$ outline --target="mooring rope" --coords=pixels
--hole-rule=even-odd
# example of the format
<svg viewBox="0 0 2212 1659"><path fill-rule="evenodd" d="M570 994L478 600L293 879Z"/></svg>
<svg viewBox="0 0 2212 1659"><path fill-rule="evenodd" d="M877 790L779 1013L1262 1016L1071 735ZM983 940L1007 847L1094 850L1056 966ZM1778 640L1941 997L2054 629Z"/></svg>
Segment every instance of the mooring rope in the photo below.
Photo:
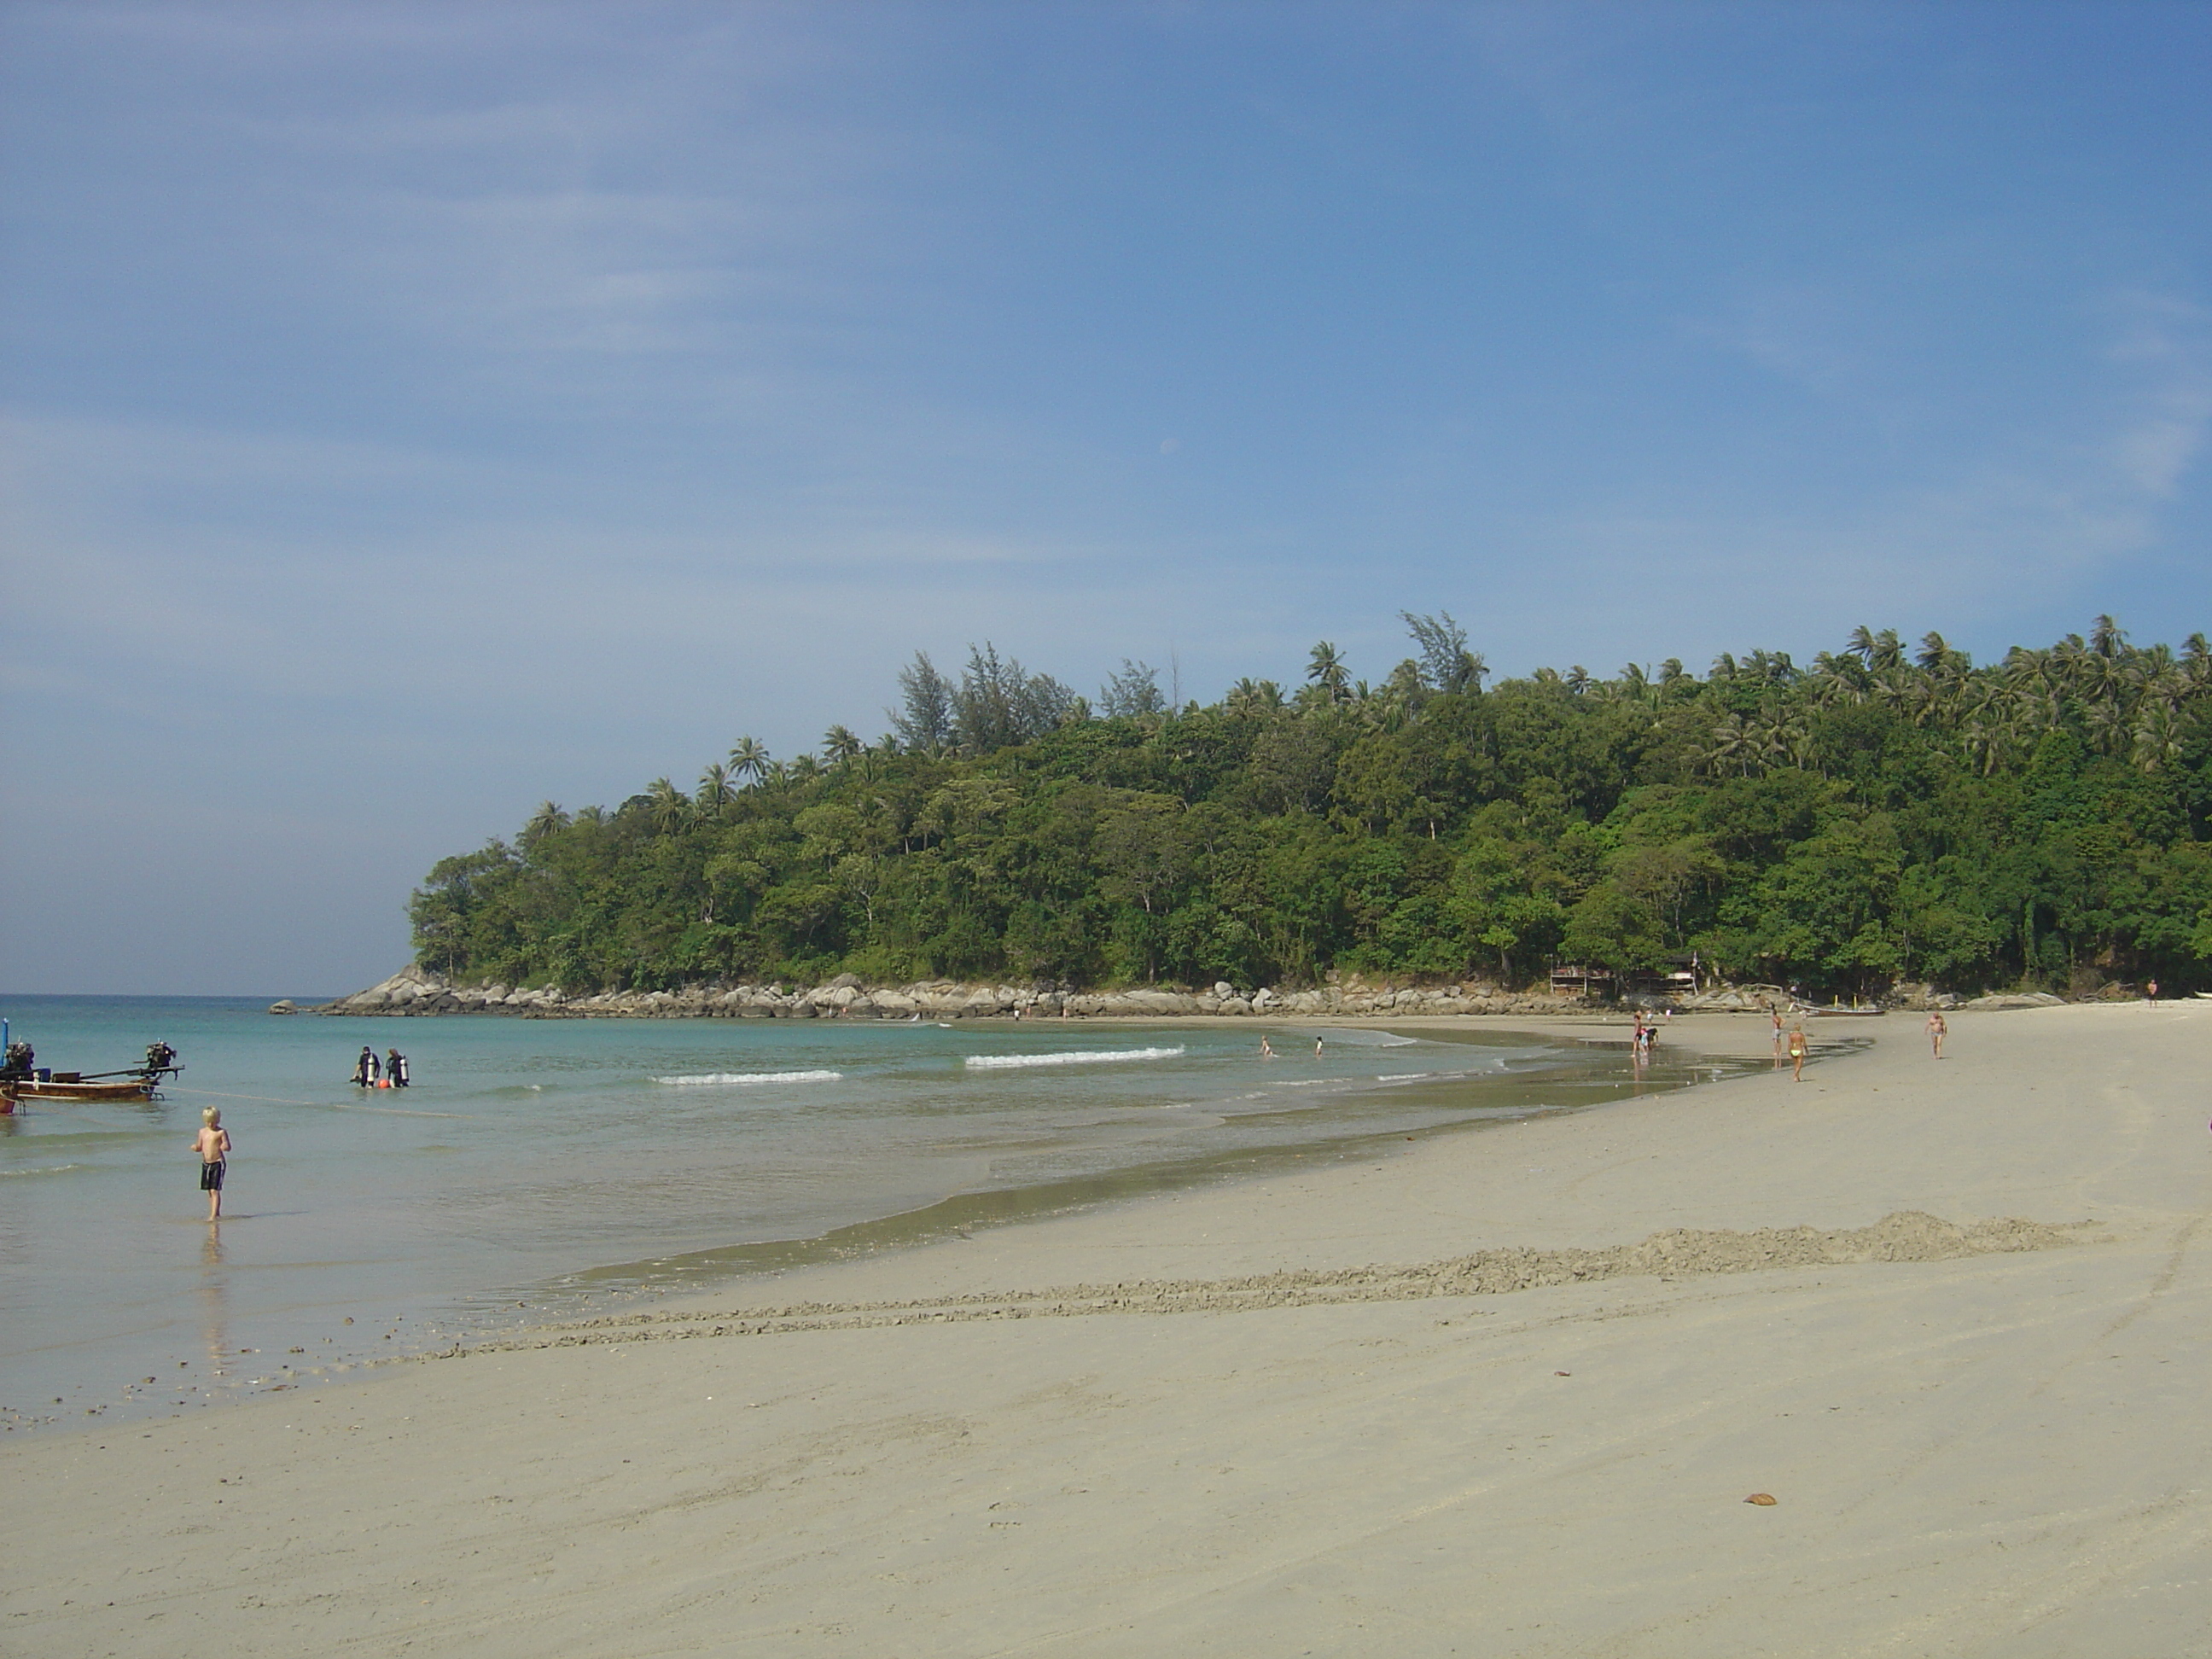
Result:
<svg viewBox="0 0 2212 1659"><path fill-rule="evenodd" d="M362 1110L392 1115L411 1115L444 1119L459 1119L465 1115L334 1102L285 1099L173 1085L163 1090L164 1093L192 1094L220 1098L347 1111Z"/></svg>

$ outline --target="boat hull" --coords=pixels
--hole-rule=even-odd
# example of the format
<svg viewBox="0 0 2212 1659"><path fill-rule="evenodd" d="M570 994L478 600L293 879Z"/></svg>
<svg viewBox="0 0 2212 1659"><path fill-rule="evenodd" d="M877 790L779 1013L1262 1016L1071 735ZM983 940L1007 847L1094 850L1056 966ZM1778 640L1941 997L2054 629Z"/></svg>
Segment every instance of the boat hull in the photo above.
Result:
<svg viewBox="0 0 2212 1659"><path fill-rule="evenodd" d="M32 1081L6 1085L4 1092L9 1099L63 1101L125 1102L152 1100L155 1091L153 1083L144 1081L64 1083Z"/></svg>

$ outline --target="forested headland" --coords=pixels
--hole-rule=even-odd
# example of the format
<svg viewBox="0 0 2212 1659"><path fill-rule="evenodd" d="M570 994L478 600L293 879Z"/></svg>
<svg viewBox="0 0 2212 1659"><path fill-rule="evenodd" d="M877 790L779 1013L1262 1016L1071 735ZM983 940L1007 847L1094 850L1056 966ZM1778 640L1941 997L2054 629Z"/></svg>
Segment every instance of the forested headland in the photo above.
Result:
<svg viewBox="0 0 2212 1659"><path fill-rule="evenodd" d="M420 961L462 981L649 990L702 981L986 979L1092 985L1311 984L1331 969L1418 980L1534 981L1560 960L1624 969L1660 968L1691 951L1723 975L1851 994L1909 980L1961 990L2014 986L2078 994L2154 976L2177 990L2212 982L2212 657L2202 633L2179 647L2134 646L2114 623L1978 667L1932 632L1914 645L1867 628L1803 667L1778 651L1718 658L1702 676L1673 660L1600 678L1578 667L1494 681L1450 616L1406 617L1415 652L1376 684L1356 679L1333 646L1317 645L1300 685L1243 679L1217 702L1172 705L1151 667L1127 661L1092 701L983 647L952 677L920 653L898 677L902 702L878 743L832 726L817 753L777 759L747 738L686 790L665 777L613 808L543 806L514 838L439 862L410 902Z"/></svg>

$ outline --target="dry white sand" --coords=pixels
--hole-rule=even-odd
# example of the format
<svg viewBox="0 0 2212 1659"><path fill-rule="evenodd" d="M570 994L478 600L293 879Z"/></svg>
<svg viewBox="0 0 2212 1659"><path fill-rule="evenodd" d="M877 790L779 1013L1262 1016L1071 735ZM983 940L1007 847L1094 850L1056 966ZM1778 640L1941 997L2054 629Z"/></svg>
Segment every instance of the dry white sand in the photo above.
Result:
<svg viewBox="0 0 2212 1659"><path fill-rule="evenodd" d="M1917 1018L1816 1024L1815 1037L1873 1036L1871 1050L1627 1105L1409 1145L1400 1156L1018 1227L784 1278L679 1316L547 1334L558 1346L403 1365L376 1380L258 1400L183 1422L105 1425L1 1449L0 1650L27 1655L1228 1654L2173 1656L2212 1653L2212 1428L2200 1402L2212 1328L2212 1241L2206 1235L2212 1003L2052 1009L1954 1017L1950 1060L1931 1061ZM1757 1022L1678 1021L1677 1044L1764 1048Z"/></svg>

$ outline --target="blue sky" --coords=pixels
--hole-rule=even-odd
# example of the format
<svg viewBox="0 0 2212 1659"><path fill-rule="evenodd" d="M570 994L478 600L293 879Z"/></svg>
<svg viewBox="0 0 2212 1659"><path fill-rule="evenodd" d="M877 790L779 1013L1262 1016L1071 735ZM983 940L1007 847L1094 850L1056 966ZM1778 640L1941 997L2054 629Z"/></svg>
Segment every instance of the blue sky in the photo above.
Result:
<svg viewBox="0 0 2212 1659"><path fill-rule="evenodd" d="M1133 655L1210 700L1242 673L1294 679L1319 637L1377 678L1406 651L1395 612L1449 609L1500 671L1836 647L1854 623L1942 632L1983 658L2117 615L2145 641L2212 628L2204 440L2212 415L2212 284L2207 236L2212 9L2199 5L606 4L0 5L0 985L21 991L337 992L405 959L404 895L436 857L512 831L539 799L616 801L664 772L687 784L744 732L788 755L836 721L876 733L902 660L986 639L1085 690Z"/></svg>

